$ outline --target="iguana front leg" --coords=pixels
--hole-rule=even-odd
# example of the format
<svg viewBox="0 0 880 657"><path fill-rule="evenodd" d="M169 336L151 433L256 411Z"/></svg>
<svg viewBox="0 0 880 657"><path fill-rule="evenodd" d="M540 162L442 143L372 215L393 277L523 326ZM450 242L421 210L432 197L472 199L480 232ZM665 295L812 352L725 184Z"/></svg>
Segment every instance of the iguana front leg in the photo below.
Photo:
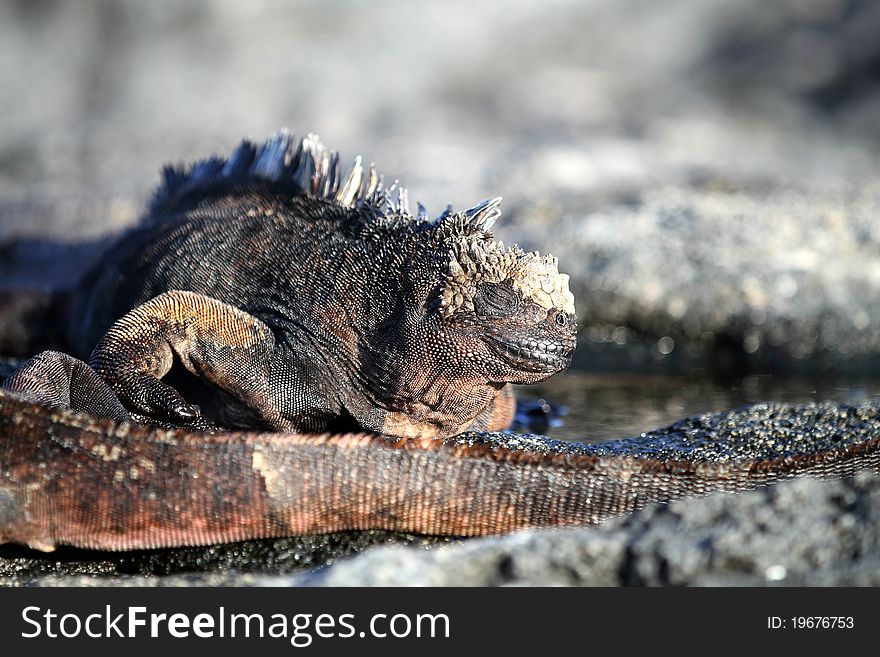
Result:
<svg viewBox="0 0 880 657"><path fill-rule="evenodd" d="M266 423L278 429L285 426L270 387L270 371L275 342L272 332L264 323L245 312L212 298L186 291L172 291L162 294L135 308L115 323L101 339L92 354L90 364L134 414L190 426L202 424L199 409L185 400L180 393L160 380L171 369L175 355L187 370L217 387L257 412Z"/></svg>

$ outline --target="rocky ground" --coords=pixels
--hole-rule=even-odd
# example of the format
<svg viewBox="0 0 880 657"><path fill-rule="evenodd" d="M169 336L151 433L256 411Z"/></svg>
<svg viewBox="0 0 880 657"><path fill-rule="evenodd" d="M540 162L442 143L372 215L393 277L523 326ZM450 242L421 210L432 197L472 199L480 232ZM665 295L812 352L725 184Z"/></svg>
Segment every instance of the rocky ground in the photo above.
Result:
<svg viewBox="0 0 880 657"><path fill-rule="evenodd" d="M866 0L810 0L768 3L757 0L612 0L491 3L383 3L368 10L360 3L93 2L11 1L0 4L0 230L0 286L69 282L97 252L86 246L60 252L44 243L8 246L14 239L95 240L136 220L163 163L229 151L242 136L261 138L281 126L318 133L345 158L361 152L433 209L503 194L506 216L497 229L503 240L554 253L571 276L582 325L576 367L597 372L691 372L695 367L720 377L756 373L821 376L831 372L880 377L880 220L880 128L880 5ZM866 547L876 532L876 480L791 483L770 491L678 503L603 528L475 541L453 547L382 547L350 561L274 583L364 582L424 570L426 578L470 578L475 583L877 583L877 570ZM280 552L308 554L311 548L284 543ZM755 517L759 506L773 516L759 525Z"/></svg>

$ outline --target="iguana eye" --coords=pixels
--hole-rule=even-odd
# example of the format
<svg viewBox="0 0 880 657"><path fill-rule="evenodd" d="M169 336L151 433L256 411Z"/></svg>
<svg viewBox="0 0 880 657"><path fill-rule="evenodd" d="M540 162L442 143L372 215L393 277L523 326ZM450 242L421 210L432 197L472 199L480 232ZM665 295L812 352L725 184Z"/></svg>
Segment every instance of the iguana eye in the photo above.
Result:
<svg viewBox="0 0 880 657"><path fill-rule="evenodd" d="M499 284L487 284L479 287L474 297L474 309L476 313L483 316L498 317L509 316L519 308L521 301L519 294L508 286Z"/></svg>

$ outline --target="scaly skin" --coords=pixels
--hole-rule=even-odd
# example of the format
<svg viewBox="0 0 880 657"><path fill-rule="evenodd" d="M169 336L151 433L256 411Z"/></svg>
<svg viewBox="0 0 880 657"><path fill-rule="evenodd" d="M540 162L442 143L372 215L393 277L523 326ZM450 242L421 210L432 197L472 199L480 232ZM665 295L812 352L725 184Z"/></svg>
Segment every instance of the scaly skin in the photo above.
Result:
<svg viewBox="0 0 880 657"><path fill-rule="evenodd" d="M447 437L468 429L502 429L511 423L510 385L538 382L568 367L576 344L576 312L566 276L558 273L556 260L494 242L490 229L500 213L498 198L429 220L423 210L410 214L405 193L385 190L373 167L367 170L357 161L346 178L340 174L335 155L312 136L298 142L282 131L258 147L244 141L228 159L212 158L185 169L170 169L143 222L120 237L65 303L72 354L85 358L100 339L101 354L90 361L130 411L143 419L180 425L309 432L366 430L397 436ZM176 361L197 379L175 376L173 384L161 381Z"/></svg>
<svg viewBox="0 0 880 657"><path fill-rule="evenodd" d="M112 326L116 329L113 344L95 364L128 410L150 421L182 425L308 431L368 430L393 435L447 436L469 428L498 429L510 423L510 383L537 383L568 366L575 346L576 327L573 298L554 258L505 247L492 239L491 227L500 214L498 198L429 220L423 208L410 214L405 190L384 189L380 175L357 160L346 177L340 173L337 156L311 135L298 142L283 130L258 146L245 141L226 159L211 157L185 169L169 168L142 222L111 241L91 271L70 290L38 295L0 294L0 343L10 346L55 343L83 359ZM192 377L174 371L165 383L158 380L177 361Z"/></svg>
<svg viewBox="0 0 880 657"><path fill-rule="evenodd" d="M400 440L373 434L307 435L269 433L228 433L209 435L101 419L68 410L51 410L0 390L0 542L17 542L48 551L61 544L112 550L212 544L257 538L374 528L437 535L470 536L503 533L519 528L593 524L651 503L720 491L741 491L798 475L845 476L862 469L880 471L880 409L874 406L835 408L777 406L741 411L773 431L772 449L779 455L787 428L801 420L817 427L813 440L835 423L849 438L815 446L817 452L768 457L747 443L735 459L699 456L699 450L735 445L723 428L734 424L725 416L699 422L712 426L711 447L690 444L688 427L674 428L635 440L588 447L501 434L468 434L441 442L431 438ZM803 432L789 438L791 449L810 447Z"/></svg>

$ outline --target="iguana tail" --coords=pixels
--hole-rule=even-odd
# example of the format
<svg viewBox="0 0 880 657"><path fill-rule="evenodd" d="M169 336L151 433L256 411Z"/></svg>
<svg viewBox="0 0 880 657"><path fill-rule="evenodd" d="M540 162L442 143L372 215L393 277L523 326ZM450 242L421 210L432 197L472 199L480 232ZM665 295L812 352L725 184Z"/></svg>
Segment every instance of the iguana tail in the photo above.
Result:
<svg viewBox="0 0 880 657"><path fill-rule="evenodd" d="M651 503L723 491L742 491L797 476L842 477L860 470L880 471L880 406L762 405L684 422L640 438L597 445L578 445L534 437L471 433L440 441L429 439L398 440L371 434L327 435L248 433L207 434L154 428L37 405L10 392L0 391L0 542L16 542L47 551L61 544L112 550L210 544L258 538L359 529L380 529L457 536L496 534L519 528L593 524ZM808 452L761 453L759 436L771 435L773 448L787 439L793 448L811 442ZM712 429L704 446L687 445L696 424ZM742 443L726 428L743 426L743 416L752 417L752 431ZM725 455L708 456L721 445ZM808 417L800 431L791 430Z"/></svg>

